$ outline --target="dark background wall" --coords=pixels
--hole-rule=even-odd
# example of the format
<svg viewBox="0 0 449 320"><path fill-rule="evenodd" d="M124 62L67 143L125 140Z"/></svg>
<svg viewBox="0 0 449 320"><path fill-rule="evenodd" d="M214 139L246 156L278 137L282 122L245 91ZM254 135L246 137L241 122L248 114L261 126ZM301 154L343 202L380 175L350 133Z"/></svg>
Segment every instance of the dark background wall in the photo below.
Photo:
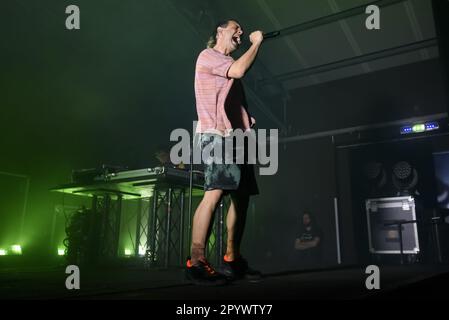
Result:
<svg viewBox="0 0 449 320"><path fill-rule="evenodd" d="M323 231L323 265L335 265L337 261L335 234L334 202L335 190L334 159L332 142L330 138L321 139L291 143L279 146L279 172L273 176L259 176L261 194L257 196L255 202L259 212L263 216L262 225L263 233L261 240L265 247L273 253L273 263L278 263L280 267L295 256L294 242L298 234L303 211L308 210L316 217L316 221ZM292 266L300 267L297 262L292 262Z"/></svg>
<svg viewBox="0 0 449 320"><path fill-rule="evenodd" d="M301 88L293 91L291 100L296 103L289 108L289 122L302 133L312 132L372 124L437 113L447 112L446 85L440 59L433 59L366 74L309 87Z"/></svg>
<svg viewBox="0 0 449 320"><path fill-rule="evenodd" d="M104 163L131 167L149 167L155 164L153 153L158 145L167 141L171 130L180 127L190 129L195 113L193 86L193 71L197 54L204 46L183 19L179 19L171 7L163 1L75 1L81 9L81 29L73 33L65 28L65 7L73 2L48 0L44 2L24 1L3 1L0 10L0 25L4 44L0 61L2 73L0 80L1 95L0 104L0 171L28 175L31 181L25 230L27 243L47 249L56 196L48 191L57 184L70 182L72 169L93 168ZM16 233L17 221L11 221L9 233ZM9 182L0 175L1 187L8 188ZM1 201L16 201L2 192ZM20 212L14 211L7 216L20 217Z"/></svg>

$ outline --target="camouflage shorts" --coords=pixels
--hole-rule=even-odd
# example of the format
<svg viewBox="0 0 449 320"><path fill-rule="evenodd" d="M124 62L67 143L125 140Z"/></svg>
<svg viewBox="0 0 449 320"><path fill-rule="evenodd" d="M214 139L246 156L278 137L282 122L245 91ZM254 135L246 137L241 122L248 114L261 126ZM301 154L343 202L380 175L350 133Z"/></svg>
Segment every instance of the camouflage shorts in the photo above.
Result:
<svg viewBox="0 0 449 320"><path fill-rule="evenodd" d="M204 159L204 173L205 179L204 190L207 191L217 189L228 191L234 191L240 194L255 195L259 193L254 171L254 165L250 164L237 164L235 163L225 164L225 153L223 150L221 157L221 163L217 163L217 156L213 154L212 155L215 161L211 159ZM214 134L203 133L201 136L201 150L203 151L206 146L212 149L217 145L224 148L224 137Z"/></svg>

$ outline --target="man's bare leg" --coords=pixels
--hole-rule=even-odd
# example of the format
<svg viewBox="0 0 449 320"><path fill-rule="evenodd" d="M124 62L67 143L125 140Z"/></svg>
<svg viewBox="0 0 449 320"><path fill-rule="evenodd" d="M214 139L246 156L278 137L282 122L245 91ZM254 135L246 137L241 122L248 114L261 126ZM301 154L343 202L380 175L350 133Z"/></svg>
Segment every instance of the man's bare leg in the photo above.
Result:
<svg viewBox="0 0 449 320"><path fill-rule="evenodd" d="M222 190L211 190L205 192L204 196L196 211L193 219L192 236L191 261L193 265L197 264L198 260L205 259L205 248L207 235L213 213L222 196L223 192Z"/></svg>
<svg viewBox="0 0 449 320"><path fill-rule="evenodd" d="M240 247L243 236L246 221L247 211L249 200L249 196L241 196L231 195L231 204L228 211L227 216L227 241L226 260L232 261L240 255Z"/></svg>

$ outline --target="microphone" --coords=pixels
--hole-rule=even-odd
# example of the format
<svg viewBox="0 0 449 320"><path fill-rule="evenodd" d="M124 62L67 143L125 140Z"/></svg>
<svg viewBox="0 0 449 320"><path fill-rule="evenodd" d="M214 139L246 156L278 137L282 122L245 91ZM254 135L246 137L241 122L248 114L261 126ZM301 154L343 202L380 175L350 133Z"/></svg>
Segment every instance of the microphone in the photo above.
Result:
<svg viewBox="0 0 449 320"><path fill-rule="evenodd" d="M262 33L264 41L266 39L268 39L273 38L278 36L282 33L279 31L271 31L273 32ZM247 38L248 40L250 39L248 38Z"/></svg>
<svg viewBox="0 0 449 320"><path fill-rule="evenodd" d="M280 31L271 31L273 32L263 33L263 38L266 39L272 38L276 37L280 35Z"/></svg>

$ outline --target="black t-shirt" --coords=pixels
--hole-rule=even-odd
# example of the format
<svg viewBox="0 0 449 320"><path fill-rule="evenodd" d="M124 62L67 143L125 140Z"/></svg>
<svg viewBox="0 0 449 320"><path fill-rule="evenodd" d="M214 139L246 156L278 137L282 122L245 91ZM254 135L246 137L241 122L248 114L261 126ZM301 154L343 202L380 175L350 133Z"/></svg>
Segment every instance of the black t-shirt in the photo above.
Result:
<svg viewBox="0 0 449 320"><path fill-rule="evenodd" d="M307 264L315 265L316 264L321 263L322 257L322 243L323 239L321 229L314 225L308 226L310 227L301 226L296 238L302 241L313 241L316 237L321 238L317 246L303 250L295 250L302 263Z"/></svg>
<svg viewBox="0 0 449 320"><path fill-rule="evenodd" d="M300 229L300 233L299 231L297 238L303 241L311 241L318 237L320 238L320 241L321 243L322 233L319 227L311 225L312 226L306 227L302 226Z"/></svg>

